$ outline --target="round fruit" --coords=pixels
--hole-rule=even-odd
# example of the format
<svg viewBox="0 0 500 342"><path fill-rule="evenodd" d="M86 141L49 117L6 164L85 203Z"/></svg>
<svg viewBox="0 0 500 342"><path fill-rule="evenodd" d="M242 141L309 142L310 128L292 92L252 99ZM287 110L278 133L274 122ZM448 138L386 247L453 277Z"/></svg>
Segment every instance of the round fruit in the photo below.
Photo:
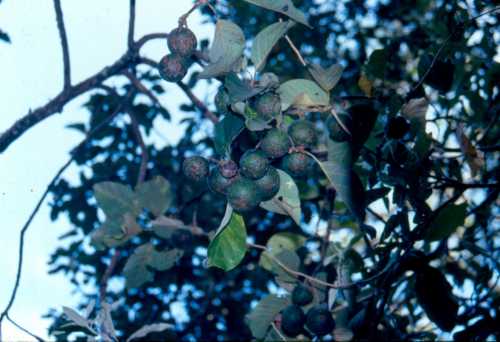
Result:
<svg viewBox="0 0 500 342"><path fill-rule="evenodd" d="M189 29L185 27L178 27L169 33L168 40L168 46L171 52L177 54L181 56L189 56L195 51L197 44L197 39L193 32Z"/></svg>
<svg viewBox="0 0 500 342"><path fill-rule="evenodd" d="M230 102L230 98L228 93L221 86L218 91L216 95L214 100L217 111L218 112L222 115L226 115L230 113L230 108L229 110Z"/></svg>
<svg viewBox="0 0 500 342"><path fill-rule="evenodd" d="M218 193L223 194L227 194L228 188L239 178L235 176L231 177L224 177L219 167L217 167L212 169L209 176L208 181L208 185L211 190Z"/></svg>
<svg viewBox="0 0 500 342"><path fill-rule="evenodd" d="M250 211L256 208L259 204L261 199L258 191L256 186L254 182L246 178L241 177L234 182L228 189L227 194L229 202L235 211L242 213Z"/></svg>
<svg viewBox="0 0 500 342"><path fill-rule="evenodd" d="M312 302L313 298L313 296L312 292L308 288L301 284L296 286L292 292L292 301L294 304L302 306L307 305Z"/></svg>
<svg viewBox="0 0 500 342"><path fill-rule="evenodd" d="M310 309L307 314L306 321L306 326L314 335L319 336L323 336L328 334L332 332L335 327L335 322L330 312L325 305L319 305Z"/></svg>
<svg viewBox="0 0 500 342"><path fill-rule="evenodd" d="M278 192L280 187L280 177L278 171L273 167L269 167L267 173L262 177L254 181L257 187L261 197L261 200L265 201L269 200L275 196Z"/></svg>
<svg viewBox="0 0 500 342"><path fill-rule="evenodd" d="M176 229L173 233L171 237L172 244L177 248L185 249L191 246L192 244L193 237L191 231L184 229Z"/></svg>
<svg viewBox="0 0 500 342"><path fill-rule="evenodd" d="M280 113L281 109L281 100L279 96L273 93L268 92L261 96L257 99L255 104L255 108L260 117L266 120L270 120L276 117Z"/></svg>
<svg viewBox="0 0 500 342"><path fill-rule="evenodd" d="M209 165L208 161L204 158L199 156L190 157L185 159L182 166L183 174L190 180L197 182L199 182L208 176L209 170Z"/></svg>
<svg viewBox="0 0 500 342"><path fill-rule="evenodd" d="M295 177L301 177L306 175L310 169L311 165L311 158L304 153L297 152L293 152L285 156L282 161L282 167L291 175Z"/></svg>
<svg viewBox="0 0 500 342"><path fill-rule="evenodd" d="M401 116L397 116L390 119L389 120L386 127L386 136L391 139L399 139L403 138L410 129L410 124L407 119Z"/></svg>
<svg viewBox="0 0 500 342"><path fill-rule="evenodd" d="M291 124L288 129L288 132L293 141L295 145L302 146L309 148L313 147L317 141L317 133L313 124L306 120L297 120Z"/></svg>
<svg viewBox="0 0 500 342"><path fill-rule="evenodd" d="M234 161L230 160L225 160L220 162L219 166L220 172L221 173L223 177L230 178L235 177L238 171L238 166Z"/></svg>
<svg viewBox="0 0 500 342"><path fill-rule="evenodd" d="M335 117L329 116L326 123L329 133L330 138L335 141L339 142L343 142L349 140L350 140L353 128L353 124L352 119L350 115L346 113L339 113L338 116L342 122L342 126ZM343 126L345 126L349 132L346 131Z"/></svg>
<svg viewBox="0 0 500 342"><path fill-rule="evenodd" d="M243 175L251 179L258 179L264 176L267 171L269 166L269 162L266 156L263 151L257 150L247 150L242 156L239 163L241 172Z"/></svg>
<svg viewBox="0 0 500 342"><path fill-rule="evenodd" d="M186 74L187 70L184 59L180 55L174 54L170 54L165 56L160 60L159 65L159 70L160 76L164 79L169 82L178 82L182 80Z"/></svg>
<svg viewBox="0 0 500 342"><path fill-rule="evenodd" d="M265 137L261 141L260 145L260 149L270 158L279 158L287 154L291 146L291 142L289 136L284 132L276 128L272 128L274 129L269 130Z"/></svg>
<svg viewBox="0 0 500 342"><path fill-rule="evenodd" d="M303 329L303 326L306 320L305 315L303 311L299 306L295 305L290 305L283 310L282 313L281 327L284 333L290 337L294 337L301 333Z"/></svg>

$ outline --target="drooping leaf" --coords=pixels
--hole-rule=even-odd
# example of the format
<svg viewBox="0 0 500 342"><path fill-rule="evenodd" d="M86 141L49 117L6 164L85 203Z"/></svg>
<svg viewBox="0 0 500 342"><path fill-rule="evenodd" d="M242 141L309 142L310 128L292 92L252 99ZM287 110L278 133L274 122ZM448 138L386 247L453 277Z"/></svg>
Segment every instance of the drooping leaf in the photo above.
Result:
<svg viewBox="0 0 500 342"><path fill-rule="evenodd" d="M424 240L431 241L436 241L448 238L459 226L463 225L466 217L467 207L467 203L463 203L459 205L449 205L442 209L432 221L429 226Z"/></svg>
<svg viewBox="0 0 500 342"><path fill-rule="evenodd" d="M463 124L458 124L456 130L456 135L460 148L465 156L468 165L471 171L472 176L475 177L478 172L483 168L485 163L484 158L481 151L480 151L472 144L470 140L465 133Z"/></svg>
<svg viewBox="0 0 500 342"><path fill-rule="evenodd" d="M63 307L63 312L67 319L73 323L71 324L73 324L79 327L84 331L92 335L97 336L98 334L91 326L90 322L87 319L71 308L64 306Z"/></svg>
<svg viewBox="0 0 500 342"><path fill-rule="evenodd" d="M315 80L325 91L330 92L336 85L342 76L343 68L341 65L337 64L332 65L326 69L323 68L318 64L313 63L308 66L309 71Z"/></svg>
<svg viewBox="0 0 500 342"><path fill-rule="evenodd" d="M284 250L295 251L305 243L306 239L304 236L298 234L287 232L274 234L268 241L266 245L268 251L266 253L262 253L259 261L259 265L264 268L270 271L272 270L272 263L268 254L275 256L279 254Z"/></svg>
<svg viewBox="0 0 500 342"><path fill-rule="evenodd" d="M264 338L273 321L280 312L291 303L289 297L277 297L274 293L263 298L251 312L246 317L247 323L254 337L258 340Z"/></svg>
<svg viewBox="0 0 500 342"><path fill-rule="evenodd" d="M241 132L244 128L244 120L237 116L232 114L227 114L224 118L215 125L214 132L215 133L214 140L215 149L219 155L223 156L227 155L230 151L230 146L233 141Z"/></svg>
<svg viewBox="0 0 500 342"><path fill-rule="evenodd" d="M295 221L297 225L300 225L301 211L301 206L298 188L293 179L285 172L278 169L278 171L280 178L280 188L278 192L271 200L263 202L259 205L263 208L269 211L284 215L288 215Z"/></svg>
<svg viewBox="0 0 500 342"><path fill-rule="evenodd" d="M219 226L216 231L214 235L215 238L220 232L222 232L225 227L229 224L231 219L232 219L233 213L234 210L233 210L232 206L228 203L227 203L224 215Z"/></svg>
<svg viewBox="0 0 500 342"><path fill-rule="evenodd" d="M426 120L426 114L428 110L429 104L428 100L424 97L422 98L412 99L402 107L401 113L410 121L411 125L411 132L415 135L421 132L425 132Z"/></svg>
<svg viewBox="0 0 500 342"><path fill-rule="evenodd" d="M151 222L153 231L158 237L165 239L169 239L175 230L179 229L190 230L193 228L186 225L180 220L164 216L161 216Z"/></svg>
<svg viewBox="0 0 500 342"><path fill-rule="evenodd" d="M377 78L381 79L384 78L388 56L387 55L387 51L384 49L377 49L372 52L369 57L367 62L364 67L366 73L371 79Z"/></svg>
<svg viewBox="0 0 500 342"><path fill-rule="evenodd" d="M328 94L313 81L305 79L295 79L283 83L278 89L282 102L282 109L286 110L292 106L296 108L305 109L312 107L323 106L328 106L330 98Z"/></svg>
<svg viewBox="0 0 500 342"><path fill-rule="evenodd" d="M211 241L208 248L208 266L221 268L225 271L229 271L235 268L241 261L245 255L247 250L246 240L247 236L245 224L241 216L233 212L230 220L226 227L218 234Z"/></svg>
<svg viewBox="0 0 500 342"><path fill-rule="evenodd" d="M209 58L210 62L199 75L199 78L209 78L227 74L234 71L235 67L241 59L245 45L245 39L244 34L240 27L232 22L227 20L218 20L216 26L215 37L209 53Z"/></svg>
<svg viewBox="0 0 500 342"><path fill-rule="evenodd" d="M251 59L255 66L258 71L262 70L265 66L266 61L268 56L273 48L276 44L286 33L294 24L290 20L285 22L278 22L270 25L257 34L254 40L252 47L251 55Z"/></svg>
<svg viewBox="0 0 500 342"><path fill-rule="evenodd" d="M231 103L239 102L241 101L245 101L250 98L258 94L262 91L262 88L253 86L248 82L239 78L235 73L231 73L225 77L224 85L228 92L230 99Z"/></svg>
<svg viewBox="0 0 500 342"><path fill-rule="evenodd" d="M165 323L154 323L156 324L145 325L128 337L127 342L133 341L135 339L140 339L145 337L149 334L151 333L160 332L164 331L168 329L173 329L176 327L171 324Z"/></svg>
<svg viewBox="0 0 500 342"><path fill-rule="evenodd" d="M164 213L172 204L172 196L170 183L160 175L151 180L140 184L136 190L137 199L140 206L147 209L157 217Z"/></svg>
<svg viewBox="0 0 500 342"><path fill-rule="evenodd" d="M94 194L99 206L104 212L107 218L122 218L125 213L138 214L140 210L139 206L137 204L135 195L131 188L120 183L108 182L104 182L94 185Z"/></svg>
<svg viewBox="0 0 500 342"><path fill-rule="evenodd" d="M280 253L274 255L274 258L269 258L271 268L270 271L276 275L276 279L280 284L289 283L297 283L297 278L292 275L288 270L298 272L300 265L300 258L296 252L287 249L283 249ZM266 254L266 252L262 254Z"/></svg>
<svg viewBox="0 0 500 342"><path fill-rule="evenodd" d="M309 24L305 15L303 12L296 8L291 0L245 0L245 1L258 6L287 15L289 17L295 21L300 23L308 27L312 27Z"/></svg>
<svg viewBox="0 0 500 342"><path fill-rule="evenodd" d="M154 275L150 268L160 271L170 270L184 253L180 250L174 249L166 251L157 251L151 243L147 243L138 247L128 259L125 265L123 272L126 279L127 288L137 288L154 279Z"/></svg>

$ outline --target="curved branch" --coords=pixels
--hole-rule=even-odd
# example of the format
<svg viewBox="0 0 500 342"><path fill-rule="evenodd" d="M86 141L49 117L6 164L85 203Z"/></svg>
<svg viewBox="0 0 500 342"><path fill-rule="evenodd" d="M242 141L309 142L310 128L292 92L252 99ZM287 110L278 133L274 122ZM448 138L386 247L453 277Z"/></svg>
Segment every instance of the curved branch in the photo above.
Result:
<svg viewBox="0 0 500 342"><path fill-rule="evenodd" d="M64 81L63 88L64 90L68 89L71 85L71 72L70 63L69 50L66 32L62 10L60 0L54 0L54 5L56 16L56 20L60 38L63 56L63 71Z"/></svg>

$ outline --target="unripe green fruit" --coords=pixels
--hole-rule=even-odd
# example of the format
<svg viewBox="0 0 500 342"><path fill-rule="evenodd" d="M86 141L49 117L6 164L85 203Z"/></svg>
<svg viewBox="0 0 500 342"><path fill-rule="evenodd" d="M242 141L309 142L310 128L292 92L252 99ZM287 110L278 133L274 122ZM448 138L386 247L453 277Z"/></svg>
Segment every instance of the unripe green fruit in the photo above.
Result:
<svg viewBox="0 0 500 342"><path fill-rule="evenodd" d="M313 295L311 291L306 287L301 284L296 286L292 292L292 302L297 305L303 306L307 305L311 303L313 299Z"/></svg>
<svg viewBox="0 0 500 342"><path fill-rule="evenodd" d="M273 167L269 167L268 170L264 176L254 181L257 187L261 197L261 201L266 201L272 199L278 192L280 188L280 177L278 171Z"/></svg>
<svg viewBox="0 0 500 342"><path fill-rule="evenodd" d="M208 178L208 185L211 190L218 193L223 194L227 194L228 189L238 178L237 176L229 177L224 177L219 167L216 167L212 169Z"/></svg>
<svg viewBox="0 0 500 342"><path fill-rule="evenodd" d="M284 132L276 128L273 128L267 132L266 136L262 139L260 144L260 148L270 159L279 158L287 154L291 146L291 142L289 136Z"/></svg>
<svg viewBox="0 0 500 342"><path fill-rule="evenodd" d="M182 56L175 54L170 54L163 57L160 61L158 66L160 75L162 78L169 82L178 82L182 80L186 74L187 70L184 59Z"/></svg>
<svg viewBox="0 0 500 342"><path fill-rule="evenodd" d="M243 175L251 179L258 179L264 176L267 171L269 166L269 162L266 156L263 151L257 150L247 150L240 159L239 166L240 164L240 170Z"/></svg>
<svg viewBox="0 0 500 342"><path fill-rule="evenodd" d="M171 52L185 57L189 56L195 51L197 44L197 39L193 32L189 29L184 27L178 27L170 32L168 38L168 46Z"/></svg>
<svg viewBox="0 0 500 342"><path fill-rule="evenodd" d="M335 322L330 312L326 306L322 305L318 305L310 309L307 314L306 321L306 326L314 335L319 336L323 336L328 334L332 332L335 327Z"/></svg>
<svg viewBox="0 0 500 342"><path fill-rule="evenodd" d="M228 189L227 195L229 203L236 212L243 213L250 211L254 209L259 205L261 200L260 195L254 182L244 177L241 177L233 183Z"/></svg>
<svg viewBox="0 0 500 342"><path fill-rule="evenodd" d="M353 124L352 119L350 115L346 113L339 113L338 116L342 123L349 132L348 133L337 120L334 116L329 116L326 123L329 133L331 139L338 142L342 142L350 140L353 128Z"/></svg>
<svg viewBox="0 0 500 342"><path fill-rule="evenodd" d="M208 161L204 158L199 156L190 157L185 159L182 166L183 173L187 179L197 182L200 182L208 176L209 170L209 165Z"/></svg>
<svg viewBox="0 0 500 342"><path fill-rule="evenodd" d="M171 237L172 244L177 248L185 249L191 246L192 244L193 237L191 231L184 229L176 229L173 233Z"/></svg>
<svg viewBox="0 0 500 342"><path fill-rule="evenodd" d="M387 124L385 132L387 137L391 139L399 139L403 138L410 129L410 124L407 119L401 116L390 118Z"/></svg>
<svg viewBox="0 0 500 342"><path fill-rule="evenodd" d="M291 305L287 307L282 311L281 327L283 332L290 337L294 337L301 333L306 319L305 315L303 311L299 306L295 305Z"/></svg>
<svg viewBox="0 0 500 342"><path fill-rule="evenodd" d="M285 156L282 161L282 168L286 171L291 175L295 177L302 177L306 175L309 171L311 167L311 163L312 161L310 157L304 153L298 152L294 152Z"/></svg>
<svg viewBox="0 0 500 342"><path fill-rule="evenodd" d="M223 87L220 87L216 95L214 100L217 111L218 112L222 115L226 115L230 113L230 99L229 94L225 91Z"/></svg>
<svg viewBox="0 0 500 342"><path fill-rule="evenodd" d="M316 145L317 139L317 133L313 124L306 120L297 120L291 124L288 129L288 132L293 141L295 145L299 146L303 146L307 148L311 148Z"/></svg>
<svg viewBox="0 0 500 342"><path fill-rule="evenodd" d="M260 117L266 120L270 120L274 118L280 114L281 108L281 100L279 96L273 93L268 92L264 94L257 99L255 104L255 108Z"/></svg>

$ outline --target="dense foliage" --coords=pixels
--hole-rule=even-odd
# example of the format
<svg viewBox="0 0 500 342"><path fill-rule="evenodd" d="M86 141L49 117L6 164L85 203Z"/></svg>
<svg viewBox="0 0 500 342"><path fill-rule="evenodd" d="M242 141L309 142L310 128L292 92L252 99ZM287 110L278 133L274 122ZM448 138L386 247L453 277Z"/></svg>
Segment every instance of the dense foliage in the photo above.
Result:
<svg viewBox="0 0 500 342"><path fill-rule="evenodd" d="M128 337L143 326L162 322L172 324L150 334L148 338L192 340L282 340L331 336L335 339L430 339L441 337L460 339L499 337L500 277L498 204L500 168L499 161L500 65L495 60L499 42L498 15L491 11L493 4L486 1L292 1L219 1L212 7L200 6L208 19L217 25L214 41L197 43L182 19L165 46L165 56L157 66L148 62L136 70L148 94L130 82L116 89L105 87L92 93L87 103L91 120L70 125L85 134L100 126L92 138L74 152L80 171L79 183L61 180L52 187L51 219L68 216L73 226L61 238L61 247L51 255L52 273L65 273L85 299L77 311L82 312L91 301L97 302L84 319L68 309L63 316L57 307L48 314L55 320L51 331L62 342L74 331L107 337ZM152 142L155 136L154 121L170 119L169 109L153 101L182 78L189 89L203 81L211 91L213 118L193 103L183 105L185 134L176 145L142 144L137 128ZM109 310L99 294L115 260L105 299L114 305ZM100 125L116 112L131 112L130 118L121 115L101 129ZM177 317L185 310L188 320Z"/></svg>

